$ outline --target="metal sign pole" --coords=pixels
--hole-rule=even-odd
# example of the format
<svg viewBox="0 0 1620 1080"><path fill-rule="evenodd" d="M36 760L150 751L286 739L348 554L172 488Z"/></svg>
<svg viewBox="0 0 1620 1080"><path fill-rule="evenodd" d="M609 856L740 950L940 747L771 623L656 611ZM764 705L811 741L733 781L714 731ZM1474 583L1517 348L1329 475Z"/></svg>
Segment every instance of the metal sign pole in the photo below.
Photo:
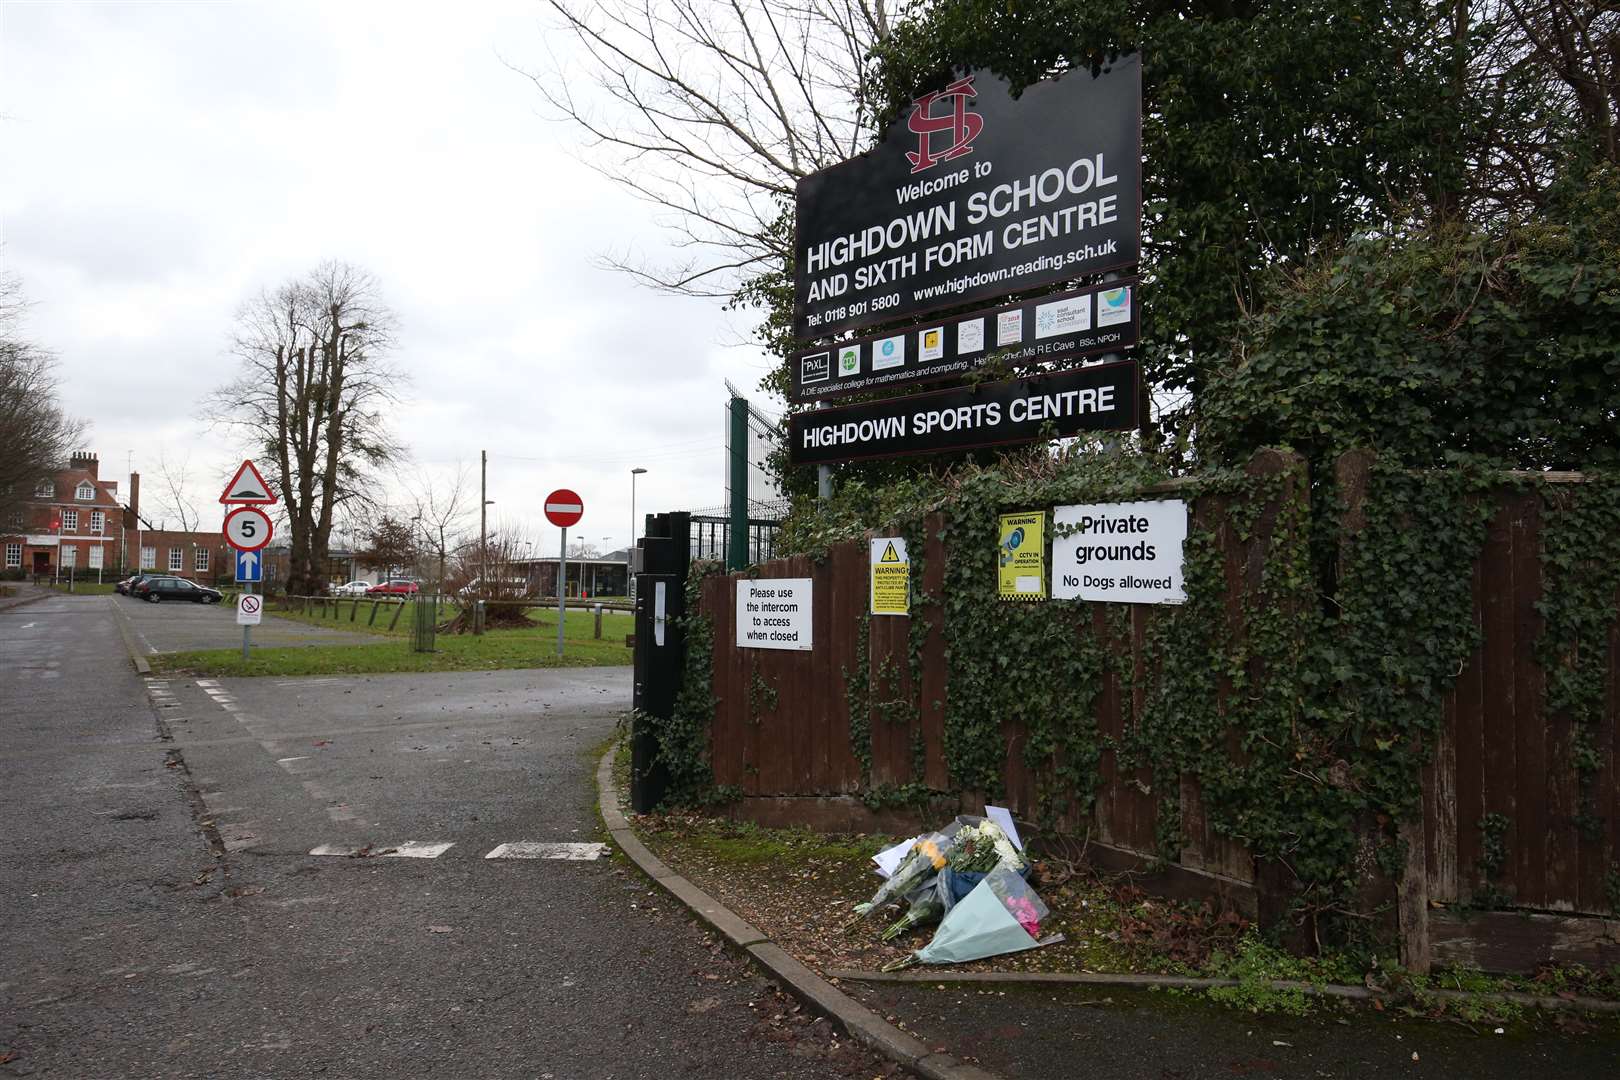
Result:
<svg viewBox="0 0 1620 1080"><path fill-rule="evenodd" d="M251 626L243 624L242 659L247 662L250 657L250 636ZM253 595L253 586L252 582L244 582L244 595Z"/></svg>
<svg viewBox="0 0 1620 1080"><path fill-rule="evenodd" d="M567 526L562 526L561 531L561 543L559 559L558 586L558 624L556 654L561 658L564 654L564 626L566 606L566 572Z"/></svg>

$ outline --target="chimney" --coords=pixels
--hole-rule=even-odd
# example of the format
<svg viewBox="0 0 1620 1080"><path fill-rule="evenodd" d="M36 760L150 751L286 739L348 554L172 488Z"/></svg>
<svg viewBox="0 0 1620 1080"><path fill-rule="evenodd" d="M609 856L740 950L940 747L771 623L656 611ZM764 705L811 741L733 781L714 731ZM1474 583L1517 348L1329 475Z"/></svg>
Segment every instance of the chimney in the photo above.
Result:
<svg viewBox="0 0 1620 1080"><path fill-rule="evenodd" d="M139 504L140 492L140 476L138 472L131 472L130 476L129 499L128 505L132 516L138 518L140 508Z"/></svg>
<svg viewBox="0 0 1620 1080"><path fill-rule="evenodd" d="M87 471L93 480L98 479L98 471L99 465L97 456L94 452L84 451L76 451L71 455L69 464L71 469Z"/></svg>

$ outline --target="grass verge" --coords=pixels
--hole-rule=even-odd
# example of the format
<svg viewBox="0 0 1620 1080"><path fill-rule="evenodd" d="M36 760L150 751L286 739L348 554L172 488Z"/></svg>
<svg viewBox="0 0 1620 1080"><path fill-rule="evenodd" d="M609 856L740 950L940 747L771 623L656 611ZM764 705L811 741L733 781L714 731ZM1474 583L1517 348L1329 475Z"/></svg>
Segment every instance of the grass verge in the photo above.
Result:
<svg viewBox="0 0 1620 1080"><path fill-rule="evenodd" d="M1238 986L1174 993L1203 994L1225 1006L1249 1012L1297 1015L1358 1007L1338 1000L1275 987L1274 980L1367 986L1378 994L1372 1009L1395 1018L1434 1020L1489 1030L1499 1025L1542 1023L1617 1028L1620 1021L1578 1019L1562 1014L1547 1021L1493 995L1514 992L1553 996L1576 994L1620 1001L1620 965L1604 973L1574 966L1550 968L1533 977L1495 977L1467 968L1446 969L1425 977L1405 972L1393 959L1343 953L1297 958L1279 948L1233 913L1150 897L1126 880L1102 879L1059 860L1037 858L1032 883L1051 910L1041 933L1063 933L1064 943L950 967L954 971L1061 972L1186 975L1237 980ZM853 903L869 899L881 881L872 871L870 856L894 841L890 837L767 829L727 820L668 814L635 818L636 833L657 856L766 933L770 939L813 969L878 969L929 940L932 927L913 931L888 944L881 941L882 931L900 915L899 908L876 913L846 933ZM1465 998L1440 997L1435 991L1461 991Z"/></svg>
<svg viewBox="0 0 1620 1080"><path fill-rule="evenodd" d="M555 654L555 622L530 629L492 631L484 635L438 635L435 653L415 653L408 638L373 644L324 645L255 649L245 662L238 649L216 649L153 655L148 658L155 672L207 676L289 676L629 665L633 654L623 643L623 635L595 640L589 619L567 621L564 656Z"/></svg>

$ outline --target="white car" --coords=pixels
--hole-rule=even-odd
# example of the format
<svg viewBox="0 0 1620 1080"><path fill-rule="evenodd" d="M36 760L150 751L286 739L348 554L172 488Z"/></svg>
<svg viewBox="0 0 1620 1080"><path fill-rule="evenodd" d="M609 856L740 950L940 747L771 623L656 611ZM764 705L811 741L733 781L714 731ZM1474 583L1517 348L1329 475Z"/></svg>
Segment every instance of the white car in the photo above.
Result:
<svg viewBox="0 0 1620 1080"><path fill-rule="evenodd" d="M332 588L333 596L345 597L364 596L373 583L358 579Z"/></svg>

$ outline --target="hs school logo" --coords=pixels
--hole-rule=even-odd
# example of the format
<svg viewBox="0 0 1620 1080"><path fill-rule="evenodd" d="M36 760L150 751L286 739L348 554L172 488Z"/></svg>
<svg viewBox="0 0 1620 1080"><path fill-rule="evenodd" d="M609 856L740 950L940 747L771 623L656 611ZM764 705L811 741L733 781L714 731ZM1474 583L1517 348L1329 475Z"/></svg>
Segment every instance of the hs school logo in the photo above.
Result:
<svg viewBox="0 0 1620 1080"><path fill-rule="evenodd" d="M908 129L919 136L918 150L905 152L913 174L926 170L941 161L947 161L972 152L970 144L983 131L984 117L966 110L967 100L976 96L971 75L939 91L926 94L915 100L908 121ZM932 135L944 133L951 140L941 153L933 153ZM932 110L935 102L945 98L951 105L951 111L945 115L935 115Z"/></svg>

